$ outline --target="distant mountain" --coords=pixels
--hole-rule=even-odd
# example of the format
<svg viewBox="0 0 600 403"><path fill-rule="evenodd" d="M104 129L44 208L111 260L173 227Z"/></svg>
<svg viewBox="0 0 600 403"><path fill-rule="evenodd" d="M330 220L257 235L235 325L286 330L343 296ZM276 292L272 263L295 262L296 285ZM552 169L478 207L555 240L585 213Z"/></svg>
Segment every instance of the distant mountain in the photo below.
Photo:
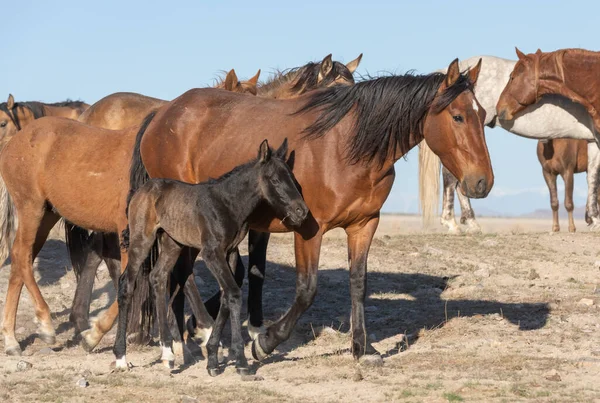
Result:
<svg viewBox="0 0 600 403"><path fill-rule="evenodd" d="M534 211L526 214L521 215L521 217L528 218L547 218L552 219L552 209L538 209ZM581 206L575 208L573 212L575 219L585 219L585 206ZM567 217L567 212L562 205L559 210L559 217L564 218L562 217Z"/></svg>

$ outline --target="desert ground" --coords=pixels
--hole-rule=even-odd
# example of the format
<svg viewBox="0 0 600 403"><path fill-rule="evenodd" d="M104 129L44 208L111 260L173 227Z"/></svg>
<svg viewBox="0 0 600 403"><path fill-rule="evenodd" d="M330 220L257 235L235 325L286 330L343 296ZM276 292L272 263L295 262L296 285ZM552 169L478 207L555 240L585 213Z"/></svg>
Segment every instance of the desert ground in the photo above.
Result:
<svg viewBox="0 0 600 403"><path fill-rule="evenodd" d="M195 363L178 356L175 370L169 371L157 361L161 352L157 344L143 347L130 346L127 357L133 366L128 372L112 372L114 328L95 351L89 354L72 342L73 330L68 318L76 284L59 228L55 230L36 262L36 276L53 314L57 331L57 344L49 346L37 338L32 302L25 291L22 295L16 328L24 356L0 358L0 401L11 402L131 402L165 402L342 401L346 402L387 401L424 402L600 401L600 234L590 233L580 220L577 233L550 233L550 220L482 218L483 235L446 235L440 226L422 231L419 217L384 215L369 256L368 296L365 307L369 337L385 359L382 367L355 363L350 353L349 318L350 306L346 243L343 231L331 231L324 242L320 262L318 294L312 307L302 316L290 340L281 345L265 362L252 361L248 343L246 351L255 375L241 379L231 364L216 378L209 377L201 349L189 342ZM273 235L269 246L265 296L265 318L275 320L289 307L294 296L295 278L292 234ZM114 288L102 266L96 284L92 311L95 316L114 299ZM196 276L203 296L209 297L217 287L201 262L196 263ZM2 307L10 269L7 265L0 272L0 303ZM241 253L247 258L245 241ZM227 357L228 335L223 356Z"/></svg>

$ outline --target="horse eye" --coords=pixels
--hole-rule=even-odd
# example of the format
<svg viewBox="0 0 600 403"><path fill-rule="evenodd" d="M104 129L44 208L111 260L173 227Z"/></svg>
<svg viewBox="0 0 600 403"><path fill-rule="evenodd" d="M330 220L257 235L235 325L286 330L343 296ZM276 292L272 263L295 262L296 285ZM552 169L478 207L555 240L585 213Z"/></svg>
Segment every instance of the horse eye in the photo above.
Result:
<svg viewBox="0 0 600 403"><path fill-rule="evenodd" d="M462 116L460 115L454 115L453 118L454 121L460 123L464 122L464 120Z"/></svg>
<svg viewBox="0 0 600 403"><path fill-rule="evenodd" d="M5 121L4 121L0 123L0 127L4 128L5 127L7 126L7 122Z"/></svg>

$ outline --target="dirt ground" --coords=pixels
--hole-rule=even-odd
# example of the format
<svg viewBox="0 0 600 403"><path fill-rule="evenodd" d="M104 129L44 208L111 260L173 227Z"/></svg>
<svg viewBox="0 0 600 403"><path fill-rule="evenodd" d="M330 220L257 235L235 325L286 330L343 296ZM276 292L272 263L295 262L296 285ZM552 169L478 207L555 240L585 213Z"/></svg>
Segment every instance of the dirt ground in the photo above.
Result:
<svg viewBox="0 0 600 403"><path fill-rule="evenodd" d="M384 357L383 367L359 366L351 357L348 319L350 310L346 244L343 231L333 231L326 237L321 255L318 293L314 304L300 320L291 338L263 363L254 362L247 347L247 355L257 376L248 381L236 374L232 364L217 378L210 378L200 350L191 345L198 363L186 366L178 356L175 370L169 372L158 363L159 346L129 347L127 358L135 366L128 372L111 372L113 329L90 355L72 343L73 329L68 320L76 283L58 230L37 259L39 285L54 315L58 335L56 344L50 348L35 336L33 304L25 291L22 295L16 330L25 354L21 358L0 357L0 402L50 401L55 402L87 401L102 402L157 401L165 402L264 401L361 401L453 402L466 401L506 402L525 401L600 401L600 286L600 235L589 233L582 222L577 234L547 232L552 224L547 220L523 219L481 219L484 235L446 236L440 228L422 232L418 217L385 215L369 255L368 296L365 307L369 336ZM284 234L271 237L265 292L265 316L273 321L289 308L294 296L295 278L292 235ZM115 296L105 268L101 269L94 293L93 314L99 313ZM196 270L202 294L209 297L217 287L200 262ZM9 266L0 270L0 306L7 286ZM33 365L24 371L16 370L20 359ZM83 377L88 387L77 384Z"/></svg>

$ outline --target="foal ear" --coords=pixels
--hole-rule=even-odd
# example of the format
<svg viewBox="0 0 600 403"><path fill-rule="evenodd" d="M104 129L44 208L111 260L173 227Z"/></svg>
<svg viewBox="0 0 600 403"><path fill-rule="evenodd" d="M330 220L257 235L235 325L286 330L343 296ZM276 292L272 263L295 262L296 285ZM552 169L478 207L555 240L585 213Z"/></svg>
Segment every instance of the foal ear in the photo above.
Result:
<svg viewBox="0 0 600 403"><path fill-rule="evenodd" d="M259 77L261 73L261 70L259 69L255 76L246 81L249 83L255 86L257 85Z"/></svg>
<svg viewBox="0 0 600 403"><path fill-rule="evenodd" d="M475 85L477 81L480 71L482 63L482 58L480 58L476 66L473 67L469 69L468 74L470 81Z"/></svg>
<svg viewBox="0 0 600 403"><path fill-rule="evenodd" d="M540 48L538 48L536 52L536 55L538 55L542 54L542 52Z"/></svg>
<svg viewBox="0 0 600 403"><path fill-rule="evenodd" d="M459 64L458 58L455 58L450 64L447 71L445 82L447 87L449 87L453 85L458 79L460 77Z"/></svg>
<svg viewBox="0 0 600 403"><path fill-rule="evenodd" d="M357 58L347 63L346 66L350 72L352 75L359 65L361 61L363 54L361 53Z"/></svg>
<svg viewBox="0 0 600 403"><path fill-rule="evenodd" d="M281 146L276 150L274 155L278 158L283 159L285 159L286 156L288 151L288 140L286 136Z"/></svg>
<svg viewBox="0 0 600 403"><path fill-rule="evenodd" d="M238 79L234 69L231 69L228 73L225 79L224 85L224 89L228 91L232 91L236 88L238 83Z"/></svg>
<svg viewBox="0 0 600 403"><path fill-rule="evenodd" d="M7 102L7 107L10 111L11 110L14 108L15 101L14 103L14 98L12 94L9 94Z"/></svg>
<svg viewBox="0 0 600 403"><path fill-rule="evenodd" d="M322 60L319 74L319 78L322 79L328 75L333 70L332 54L329 54Z"/></svg>
<svg viewBox="0 0 600 403"><path fill-rule="evenodd" d="M264 139L259 148L258 159L260 163L264 163L269 161L271 157L271 150L268 143L267 139Z"/></svg>
<svg viewBox="0 0 600 403"><path fill-rule="evenodd" d="M522 52L516 47L515 46L515 50L519 60L521 60L527 57L526 56L523 52Z"/></svg>

